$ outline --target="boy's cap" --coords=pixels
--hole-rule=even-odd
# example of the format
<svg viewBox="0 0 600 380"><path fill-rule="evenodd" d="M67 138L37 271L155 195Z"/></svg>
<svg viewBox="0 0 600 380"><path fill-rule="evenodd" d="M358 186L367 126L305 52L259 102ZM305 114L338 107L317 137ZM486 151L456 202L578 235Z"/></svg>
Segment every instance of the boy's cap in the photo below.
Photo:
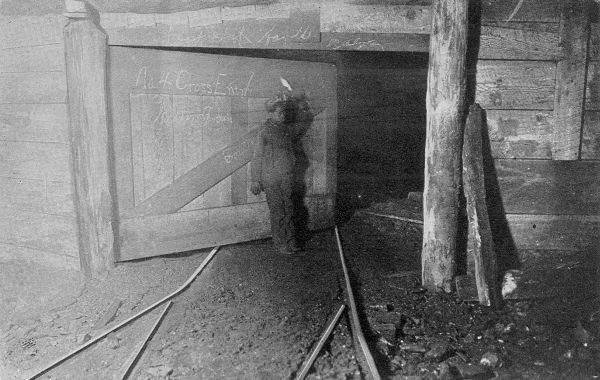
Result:
<svg viewBox="0 0 600 380"><path fill-rule="evenodd" d="M265 109L270 113L274 112L278 109L282 109L285 107L285 103L287 103L283 100L276 100L270 99L265 102Z"/></svg>

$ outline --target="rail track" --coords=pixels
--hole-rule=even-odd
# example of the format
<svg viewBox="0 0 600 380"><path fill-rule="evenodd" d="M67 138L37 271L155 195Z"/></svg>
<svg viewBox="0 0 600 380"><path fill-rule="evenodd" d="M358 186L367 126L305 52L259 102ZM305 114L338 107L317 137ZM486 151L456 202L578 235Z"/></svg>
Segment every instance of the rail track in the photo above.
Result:
<svg viewBox="0 0 600 380"><path fill-rule="evenodd" d="M354 350L361 369L367 369L368 373L363 374L364 378L381 379L379 372L362 331L357 309L345 261L341 239L337 227L333 231L339 257L339 271L343 274L344 298L342 302L332 303L331 308L332 312L321 337L313 337L315 341L298 371L292 372L295 379L304 379L309 373L315 361L319 356L322 349L331 336L340 320L343 313L347 312L353 339L353 347L346 347ZM137 344L124 370L114 378L127 379L132 375L144 350L172 305L172 300L184 292L201 273L217 253L220 247L214 247L201 264L193 273L186 282L175 291L102 333L73 350L53 361L27 378L31 380L37 379L66 362L73 359L86 349L103 340L110 334L131 323L150 312L162 306L164 307L160 315L144 339Z"/></svg>

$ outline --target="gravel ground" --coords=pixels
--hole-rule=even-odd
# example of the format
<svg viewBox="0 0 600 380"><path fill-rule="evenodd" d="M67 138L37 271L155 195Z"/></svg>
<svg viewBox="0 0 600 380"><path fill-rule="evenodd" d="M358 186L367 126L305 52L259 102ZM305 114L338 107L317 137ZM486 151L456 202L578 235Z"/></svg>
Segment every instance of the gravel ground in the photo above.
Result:
<svg viewBox="0 0 600 380"><path fill-rule="evenodd" d="M584 294L580 297L507 301L503 309L496 311L458 299L454 294L430 294L420 287L420 267L421 227L417 224L358 212L348 213L340 223L340 231L363 329L382 376L391 379L589 379L600 375L599 300ZM176 297L158 329L146 346L130 377L136 379L285 379L294 377L331 317L344 299L343 282L336 246L331 230L314 234L302 255L284 256L275 251L270 240L222 247L203 273L182 293ZM1 380L26 378L42 367L172 292L187 280L208 253L201 251L120 265L105 279L89 281L53 307L31 307L30 312L8 313L2 328L0 346ZM161 307L115 332L80 354L40 377L44 379L120 379L135 351L152 327L161 311ZM348 316L343 315L309 374L308 379L355 379L370 378L361 355L355 351ZM392 212L410 219L419 218L419 203L401 200L370 204L364 211L383 214ZM69 283L80 284L76 278Z"/></svg>

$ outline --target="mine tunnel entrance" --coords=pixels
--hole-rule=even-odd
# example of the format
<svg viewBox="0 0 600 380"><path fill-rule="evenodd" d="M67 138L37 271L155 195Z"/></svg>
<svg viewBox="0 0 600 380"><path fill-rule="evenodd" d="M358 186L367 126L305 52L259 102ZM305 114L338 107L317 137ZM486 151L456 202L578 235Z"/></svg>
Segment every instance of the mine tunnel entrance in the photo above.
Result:
<svg viewBox="0 0 600 380"><path fill-rule="evenodd" d="M270 235L264 198L257 197L248 190L252 142L261 125L269 117L263 104L283 87L285 77L307 95L315 111L315 117L301 142L307 165L298 180L303 184L302 206L308 230L318 230L330 227L335 220L342 221L355 210L376 203L405 198L410 191L421 191L423 186L425 134L427 55L391 52L170 48L113 46L111 50L109 87L114 141L116 190L119 213L120 261L191 250L213 245L258 239Z"/></svg>
<svg viewBox="0 0 600 380"><path fill-rule="evenodd" d="M338 207L354 209L358 207L366 207L371 203L405 198L409 192L422 192L424 181L424 155L426 135L426 107L425 102L427 83L428 53L361 51L335 51L252 49L193 49L199 52L277 59L331 63L337 66L337 101L338 105L337 152L337 177Z"/></svg>

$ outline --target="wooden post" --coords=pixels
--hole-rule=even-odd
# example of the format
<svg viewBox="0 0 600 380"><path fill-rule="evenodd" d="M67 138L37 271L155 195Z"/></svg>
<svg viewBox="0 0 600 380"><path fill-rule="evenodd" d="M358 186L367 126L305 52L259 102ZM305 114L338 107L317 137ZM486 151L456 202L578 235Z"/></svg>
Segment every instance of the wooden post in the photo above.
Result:
<svg viewBox="0 0 600 380"><path fill-rule="evenodd" d="M93 22L84 2L66 0L68 22L64 29L69 118L69 131L74 189L74 199L78 225L80 261L83 272L92 275L102 274L112 267L114 260L114 236L112 224L113 214L113 198L111 193L109 161L109 145L106 93L107 35Z"/></svg>
<svg viewBox="0 0 600 380"><path fill-rule="evenodd" d="M498 279L496 257L486 202L486 198L483 159L482 140L482 108L477 104L471 105L465 128L463 148L463 187L467 204L467 210L469 222L469 238L472 242L475 267L475 277L479 302L484 305L498 308L501 304L502 299Z"/></svg>
<svg viewBox="0 0 600 380"><path fill-rule="evenodd" d="M553 129L552 158L556 160L576 160L580 158L581 135L583 124L583 111L585 94L588 42L590 31L590 15L588 3L584 0L569 0L564 2L562 9L560 33L560 41L564 54L564 59L557 63L555 102L554 107L555 122Z"/></svg>
<svg viewBox="0 0 600 380"><path fill-rule="evenodd" d="M427 120L425 156L424 215L423 247L422 254L422 282L424 287L436 291L450 291L452 279L455 273L455 257L461 172L461 154L464 114L463 110L466 78L465 66L467 45L468 16L468 0L435 0L433 4L432 24L430 44L428 79L426 100L427 110Z"/></svg>

